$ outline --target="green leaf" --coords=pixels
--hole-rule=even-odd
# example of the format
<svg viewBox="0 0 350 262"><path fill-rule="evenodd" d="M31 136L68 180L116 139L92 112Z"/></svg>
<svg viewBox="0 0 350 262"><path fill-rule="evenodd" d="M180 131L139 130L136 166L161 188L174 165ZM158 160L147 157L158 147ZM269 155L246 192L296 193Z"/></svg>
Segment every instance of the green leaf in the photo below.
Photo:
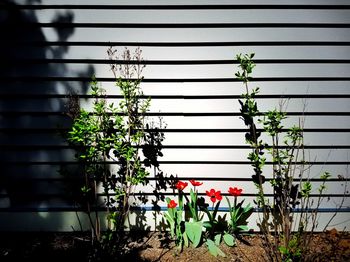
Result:
<svg viewBox="0 0 350 262"><path fill-rule="evenodd" d="M223 257L227 256L221 251L219 247L215 245L214 241L210 240L212 239L207 239L206 243L208 247L209 253L216 257L219 255Z"/></svg>
<svg viewBox="0 0 350 262"><path fill-rule="evenodd" d="M175 222L173 218L169 215L166 213L164 213L164 215L166 219L167 220L170 227L170 232L172 237L174 237L175 233Z"/></svg>
<svg viewBox="0 0 350 262"><path fill-rule="evenodd" d="M192 218L196 221L198 221L197 209L196 205L197 207L197 195L191 188L190 192L190 196L191 200L188 204L188 206L190 210Z"/></svg>
<svg viewBox="0 0 350 262"><path fill-rule="evenodd" d="M223 237L224 241L226 244L227 245L231 247L235 245L235 239L231 234L226 233Z"/></svg>
<svg viewBox="0 0 350 262"><path fill-rule="evenodd" d="M331 177L330 173L326 171L321 175L320 179L321 177L322 180L326 180L330 177Z"/></svg>
<svg viewBox="0 0 350 262"><path fill-rule="evenodd" d="M289 253L288 250L289 249L283 246L279 246L278 248L281 253L285 255Z"/></svg>
<svg viewBox="0 0 350 262"><path fill-rule="evenodd" d="M221 242L221 234L217 234L216 236L215 234L214 241L217 246L219 246Z"/></svg>
<svg viewBox="0 0 350 262"><path fill-rule="evenodd" d="M168 213L164 213L165 218L166 218L169 223L174 223L174 218L169 215Z"/></svg>
<svg viewBox="0 0 350 262"><path fill-rule="evenodd" d="M177 210L175 211L176 215L176 220L179 225L182 221L183 215L182 217L183 211L181 210Z"/></svg>
<svg viewBox="0 0 350 262"><path fill-rule="evenodd" d="M244 225L240 225L236 227L244 231L248 231L249 230L248 226Z"/></svg>
<svg viewBox="0 0 350 262"><path fill-rule="evenodd" d="M185 231L183 234L184 245L185 247L189 247L189 240L187 235Z"/></svg>
<svg viewBox="0 0 350 262"><path fill-rule="evenodd" d="M191 201L194 203L196 200L196 194L195 193L191 188L190 193Z"/></svg>
<svg viewBox="0 0 350 262"><path fill-rule="evenodd" d="M203 227L205 227L205 228L210 230L212 227L212 223L211 225L210 221L207 221L203 222Z"/></svg>
<svg viewBox="0 0 350 262"><path fill-rule="evenodd" d="M209 253L214 256L217 257L218 254L217 247L213 241L209 239L207 239L206 243L208 247Z"/></svg>
<svg viewBox="0 0 350 262"><path fill-rule="evenodd" d="M217 251L220 256L225 257L226 257L225 253L218 247L217 246Z"/></svg>
<svg viewBox="0 0 350 262"><path fill-rule="evenodd" d="M247 212L252 210L253 209L252 205L251 207L249 202L248 204L245 208L244 206L244 213L248 213Z"/></svg>
<svg viewBox="0 0 350 262"><path fill-rule="evenodd" d="M215 206L214 211L212 216L212 220L215 220L216 215L218 211L219 206L221 202L222 201L218 201L216 205Z"/></svg>
<svg viewBox="0 0 350 262"><path fill-rule="evenodd" d="M202 235L202 222L185 222L185 232L187 235L189 240L192 242L193 246L194 247L196 247L200 244Z"/></svg>

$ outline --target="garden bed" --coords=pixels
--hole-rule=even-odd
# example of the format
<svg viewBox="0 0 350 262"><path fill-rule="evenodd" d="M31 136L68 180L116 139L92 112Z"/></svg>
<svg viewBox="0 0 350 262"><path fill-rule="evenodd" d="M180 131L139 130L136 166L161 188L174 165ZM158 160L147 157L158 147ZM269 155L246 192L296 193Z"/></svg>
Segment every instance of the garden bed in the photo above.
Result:
<svg viewBox="0 0 350 262"><path fill-rule="evenodd" d="M237 240L237 246L232 248L223 245L222 248L227 257L215 257L209 254L205 244L198 248L185 248L182 253L177 252L176 248L173 243L165 233L153 232L135 232L128 235L125 247L127 255L118 261L199 261L203 262L220 261L267 261L263 256L263 251L261 237L259 234L244 235L241 240ZM70 233L1 233L0 248L0 261L59 261L61 262L65 260L89 261L89 255L90 251L88 238L86 234L74 232ZM331 230L324 233L318 233L313 235L313 242L311 246L312 256L311 261L350 261L350 236L349 232L339 232L335 230Z"/></svg>

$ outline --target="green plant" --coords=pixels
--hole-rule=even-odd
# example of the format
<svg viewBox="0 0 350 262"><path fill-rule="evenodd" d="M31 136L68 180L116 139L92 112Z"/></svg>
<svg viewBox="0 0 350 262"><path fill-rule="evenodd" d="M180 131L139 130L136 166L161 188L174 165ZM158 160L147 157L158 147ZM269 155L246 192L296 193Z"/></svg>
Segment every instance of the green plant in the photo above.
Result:
<svg viewBox="0 0 350 262"><path fill-rule="evenodd" d="M192 243L193 247L197 247L200 243L202 238L202 222L199 220L203 217L199 215L197 203L197 191L193 191L191 188L191 195L190 193L191 200L189 201L187 197L182 191L188 186L188 182L178 181L175 186L178 191L178 198L179 206L177 210L175 210L175 206L171 203L175 203L174 200L170 200L170 198L166 198L168 205L168 213L165 213L165 217L168 223L171 232L171 236L175 238L175 242L181 252L184 245L189 247L189 243ZM194 187L201 185L201 183L193 180L190 181ZM190 209L190 216L186 221L185 216L186 209ZM187 203L184 203L184 196L186 197Z"/></svg>
<svg viewBox="0 0 350 262"><path fill-rule="evenodd" d="M219 216L216 220L216 216L222 197L220 191L215 191L213 188L205 193L209 196L213 203L212 213L207 209L206 211L209 221L204 222L204 226L207 230L207 236L206 243L208 247L210 253L215 256L219 255L224 256L226 255L220 250L219 246L222 241L228 246L231 247L236 245L236 237L243 231L247 231L248 218L250 217L253 212L253 208L249 204L245 207L243 206L244 200L237 204L237 197L241 195L242 189L235 188L230 187L228 191L234 198L234 204L232 205L228 197L226 198L229 208L230 219L227 222L225 214L224 217ZM219 200L215 207L214 206L215 200Z"/></svg>
<svg viewBox="0 0 350 262"><path fill-rule="evenodd" d="M245 90L239 102L241 106L241 117L248 129L245 135L246 141L252 149L248 156L254 171L252 179L258 191L258 195L255 202L262 213L258 225L263 234L264 246L270 261L294 261L305 258L310 238L317 224L318 210L322 200L322 196L326 188L325 183L329 177L328 173L320 176L323 182L318 189L319 196L316 205L310 198L312 187L310 180L304 174L307 167L304 150L303 121L299 120L299 125L288 128L286 133L282 123L287 117L286 113L282 111L283 104L277 109L270 110L265 113L260 112L255 98L259 93L259 88L254 88L250 90L248 86L255 63L253 62L254 54L239 55L236 56L240 70L234 75L243 83ZM272 166L272 173L269 179L273 192L273 196L271 202L265 195L267 179L263 173L263 168L266 164L266 155L270 155ZM261 140L261 129L270 139L269 144ZM293 209L300 207L300 218L295 220ZM258 130L256 123L260 124L262 128ZM297 232L293 235L293 228L297 228ZM314 212L308 212L312 208ZM310 229L309 233L304 232ZM294 182L299 180L299 183Z"/></svg>
<svg viewBox="0 0 350 262"><path fill-rule="evenodd" d="M198 200L198 192L196 189L197 186L200 186L204 183L193 180L190 180L190 182L194 188L190 190L190 198L189 200L186 196L187 203L185 207L189 208L190 214L189 218L185 223L185 233L191 243L192 243L193 247L195 247L199 246L202 240L202 234L203 224L202 220L204 214L200 214L200 212Z"/></svg>
<svg viewBox="0 0 350 262"><path fill-rule="evenodd" d="M168 223L170 230L171 237L175 238L175 243L177 247L178 247L180 251L182 250L184 242L185 242L186 246L188 246L188 242L184 228L183 214L183 210L182 208L178 209L176 209L177 203L169 198L166 198L167 206L167 211L164 215ZM180 207L182 206L180 203Z"/></svg>
<svg viewBox="0 0 350 262"><path fill-rule="evenodd" d="M219 247L222 242L231 247L235 245L235 236L242 230L247 229L247 218L251 215L252 209L249 205L242 209L243 200L240 204L236 204L232 208L227 197L226 198L230 206L231 219L228 224L225 214L223 217L217 214L222 198L221 191L211 189L205 193L209 198L212 204L211 209L203 197L198 198L198 192L195 187L202 185L203 183L193 180L189 180L194 188L190 190L190 198L182 191L188 186L188 182L178 181L175 186L178 191L178 201L179 205L169 198L166 199L168 207L167 211L164 215L167 221L170 231L171 236L175 239L175 242L181 252L183 245L187 247L191 244L195 248L205 243L210 253L215 256L226 256ZM232 195L232 187L228 190ZM204 214L206 214L206 220L204 220ZM235 193L235 200L238 195Z"/></svg>
<svg viewBox="0 0 350 262"><path fill-rule="evenodd" d="M192 189L191 187L190 192L190 200L187 199L187 204L190 211L190 213L191 217L194 222L201 221L203 217L203 214L200 214L200 210L198 204L198 192L196 189L197 186L200 186L204 183L197 181L193 180L189 180L193 187L195 187Z"/></svg>
<svg viewBox="0 0 350 262"><path fill-rule="evenodd" d="M206 234L205 236L206 240L206 244L210 253L215 256L215 257L219 255L225 257L225 255L219 247L223 235L225 235L224 241L228 241L228 245L231 245L231 241L226 236L227 222L225 218L226 214L224 217L218 216L218 220L216 217L222 198L221 192L214 189L210 189L209 191L206 191L206 194L209 198L212 203L212 207L210 211L207 207L202 208L206 214L209 220L204 222L203 225L206 230Z"/></svg>
<svg viewBox="0 0 350 262"><path fill-rule="evenodd" d="M91 82L91 94L94 99L92 113L82 109L73 119L72 129L68 133L68 141L79 149L76 155L82 167L85 178L81 190L86 207L86 212L89 218L91 228L93 235L92 240L103 244L103 248L107 247L108 251L115 253L123 234L125 224L129 214L133 194L136 186L147 182L146 178L149 173L146 168L156 164L156 158L161 155L159 144L164 137L159 135L161 139L153 153L143 154L145 160L141 160L142 154L141 149L145 152L150 152L149 135L145 129L149 127L146 117L146 113L150 106L150 98L144 99L140 84L143 79L141 75L144 67L141 63L141 51L138 47L133 54L126 48L122 53L123 65L115 64L113 59L117 51L110 48L108 54L111 60L111 68L116 80L116 85L119 89L122 97L118 105L108 102L105 91L95 79ZM103 207L107 213L107 229L103 236L99 211ZM117 164L118 168L114 168L108 163ZM101 185L103 192L98 192Z"/></svg>
<svg viewBox="0 0 350 262"><path fill-rule="evenodd" d="M249 91L248 84L251 78L251 74L255 65L253 61L254 54L249 55L237 55L237 60L242 71L236 72L236 77L243 82L246 92L242 95L243 101L239 100L241 107L241 115L243 120L249 131L245 135L247 143L251 145L253 151L247 156L252 164L255 173L252 178L258 190L258 197L256 203L262 210L263 216L259 223L260 228L263 233L268 255L272 261L278 261L286 256L280 253L278 248L280 239L282 239L284 249L288 249L291 238L292 225L291 214L292 209L298 204L298 200L301 196L298 192L298 185L293 185L294 171L295 164L299 159L297 154L302 146L302 130L299 126L291 128L284 139L285 148L280 145L282 129L282 122L286 117L285 113L276 109L266 112L258 121L263 127L263 131L267 133L271 139L272 145L270 146L261 139L260 140L261 133L256 126L256 118L262 115L258 108L255 98L259 91L259 87ZM273 201L271 204L265 197L265 183L266 179L262 172L266 162L265 152L268 152L272 159L272 174L271 185L273 188ZM271 226L274 233L270 234ZM269 217L272 216L272 223Z"/></svg>
<svg viewBox="0 0 350 262"><path fill-rule="evenodd" d="M299 236L297 235L292 235L289 241L287 242L283 241L283 239L282 238L282 243L287 243L288 246L284 246L283 244L278 247L278 251L280 252L283 258L283 261L287 262L300 261L302 253L302 248L301 250Z"/></svg>
<svg viewBox="0 0 350 262"><path fill-rule="evenodd" d="M229 229L228 231L232 234L239 234L240 231L248 231L248 225L247 227L248 221L248 219L254 211L252 205L251 207L249 203L246 207L243 206L244 200L237 204L237 197L241 195L242 189L239 189L235 187L234 188L230 187L228 192L234 197L234 205L232 206L228 198L226 197L229 208L230 217L229 224Z"/></svg>

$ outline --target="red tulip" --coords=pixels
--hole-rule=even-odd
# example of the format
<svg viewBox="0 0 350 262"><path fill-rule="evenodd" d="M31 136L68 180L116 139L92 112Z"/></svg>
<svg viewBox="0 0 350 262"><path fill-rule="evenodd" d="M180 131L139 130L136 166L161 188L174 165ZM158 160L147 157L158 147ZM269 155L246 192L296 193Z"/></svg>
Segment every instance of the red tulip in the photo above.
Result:
<svg viewBox="0 0 350 262"><path fill-rule="evenodd" d="M242 191L242 189L238 189L237 187L232 188L231 186L228 191L231 195L236 197L241 195Z"/></svg>
<svg viewBox="0 0 350 262"><path fill-rule="evenodd" d="M195 186L199 186L203 184L203 182L196 181L192 179L193 180L189 180L192 185Z"/></svg>
<svg viewBox="0 0 350 262"><path fill-rule="evenodd" d="M170 208L174 208L178 205L177 204L174 200L172 200L168 203L167 207Z"/></svg>
<svg viewBox="0 0 350 262"><path fill-rule="evenodd" d="M218 200L219 201L223 200L222 199L221 191L215 191L215 189L211 189L210 191L206 191L207 196L209 196L211 201L214 203Z"/></svg>
<svg viewBox="0 0 350 262"><path fill-rule="evenodd" d="M178 181L176 185L176 188L181 191L185 189L187 187L188 183L186 182Z"/></svg>

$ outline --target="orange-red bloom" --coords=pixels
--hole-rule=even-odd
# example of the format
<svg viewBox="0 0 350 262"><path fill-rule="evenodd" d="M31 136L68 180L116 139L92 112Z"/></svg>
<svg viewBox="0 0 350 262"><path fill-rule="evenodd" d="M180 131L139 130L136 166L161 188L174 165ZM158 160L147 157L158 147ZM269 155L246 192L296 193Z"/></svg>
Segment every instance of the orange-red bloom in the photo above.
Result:
<svg viewBox="0 0 350 262"><path fill-rule="evenodd" d="M210 197L210 199L214 204L217 200L219 201L223 200L222 199L221 191L217 191L214 189L209 190L211 191L206 191L206 195Z"/></svg>
<svg viewBox="0 0 350 262"><path fill-rule="evenodd" d="M178 205L177 204L174 200L170 200L170 201L167 206L169 208L174 208Z"/></svg>
<svg viewBox="0 0 350 262"><path fill-rule="evenodd" d="M199 186L203 184L203 182L196 181L192 179L193 180L189 180L192 185L195 186Z"/></svg>
<svg viewBox="0 0 350 262"><path fill-rule="evenodd" d="M176 185L176 187L177 189L182 191L183 190L187 187L188 183L186 182L178 181Z"/></svg>
<svg viewBox="0 0 350 262"><path fill-rule="evenodd" d="M233 196L240 196L242 192L242 189L238 189L237 187L232 188L231 186L228 191L230 195L231 194Z"/></svg>

